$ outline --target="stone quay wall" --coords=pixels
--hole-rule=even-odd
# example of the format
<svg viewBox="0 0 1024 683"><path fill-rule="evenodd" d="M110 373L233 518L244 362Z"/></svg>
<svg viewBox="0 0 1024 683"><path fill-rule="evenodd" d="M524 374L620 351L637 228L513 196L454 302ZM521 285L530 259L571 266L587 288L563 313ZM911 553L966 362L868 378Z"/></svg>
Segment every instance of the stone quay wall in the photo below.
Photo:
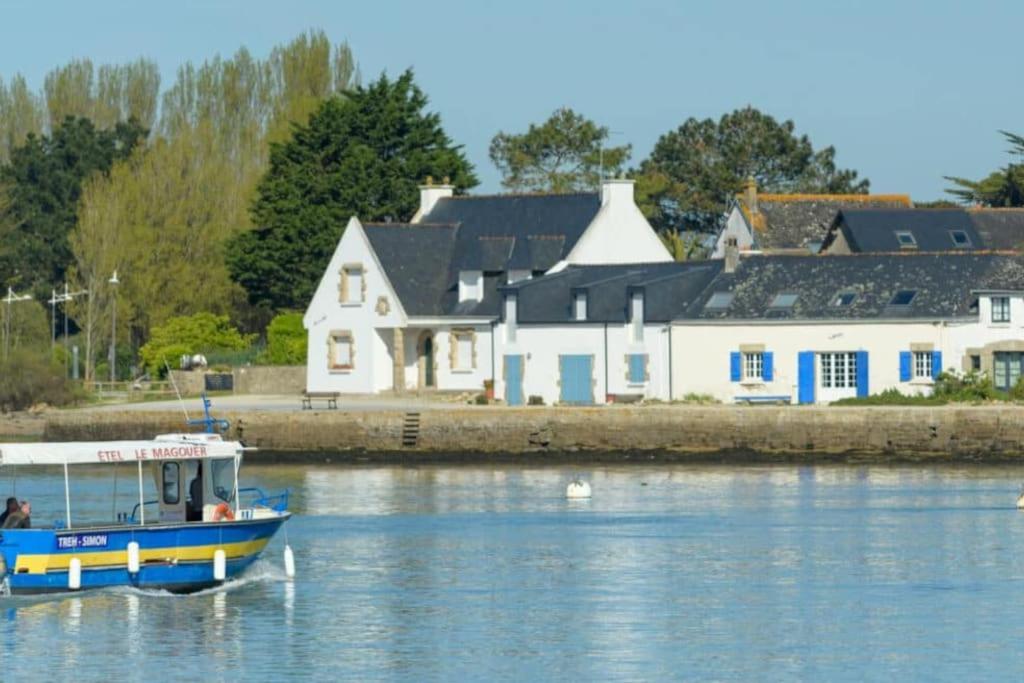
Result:
<svg viewBox="0 0 1024 683"><path fill-rule="evenodd" d="M396 411L343 411L243 412L223 414L231 423L229 436L261 449L254 459L411 462L546 459L553 461L739 461L820 462L861 460L881 462L939 461L952 462L1024 462L1024 408L1009 406L947 407L802 407L668 406L580 408L499 408L454 406L450 409L419 412L419 429L412 442L402 445L407 414ZM56 441L149 438L156 433L182 430L180 412L59 411L46 415L40 439Z"/></svg>

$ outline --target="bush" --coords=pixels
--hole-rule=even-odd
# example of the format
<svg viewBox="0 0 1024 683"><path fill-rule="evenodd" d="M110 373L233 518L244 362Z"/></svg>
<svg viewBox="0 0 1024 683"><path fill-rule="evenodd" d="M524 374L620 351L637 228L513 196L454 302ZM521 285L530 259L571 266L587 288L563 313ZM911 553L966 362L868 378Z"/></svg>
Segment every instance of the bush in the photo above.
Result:
<svg viewBox="0 0 1024 683"><path fill-rule="evenodd" d="M542 396L537 395L532 395L528 397L528 405L533 406L541 406L545 405L544 401Z"/></svg>
<svg viewBox="0 0 1024 683"><path fill-rule="evenodd" d="M267 349L259 361L264 364L275 365L302 365L306 363L307 353L307 333L303 326L301 313L287 312L275 316L267 327Z"/></svg>
<svg viewBox="0 0 1024 683"><path fill-rule="evenodd" d="M477 405L488 405L490 401L489 400L486 394L481 393L475 396L473 402Z"/></svg>
<svg viewBox="0 0 1024 683"><path fill-rule="evenodd" d="M995 388L991 380L986 374L974 371L970 371L962 374L951 371L940 373L934 387L934 396L943 397L952 402L973 402L997 400L1003 398Z"/></svg>
<svg viewBox="0 0 1024 683"><path fill-rule="evenodd" d="M230 351L246 349L252 342L252 336L242 336L237 329L231 325L227 316L220 316L210 313L199 313L194 315L172 318L165 323L152 329L150 339L140 350L140 355L151 377L163 376L165 372L165 363L171 367L177 367L180 356L219 351Z"/></svg>
<svg viewBox="0 0 1024 683"><path fill-rule="evenodd" d="M704 393L697 393L691 392L686 394L682 397L681 402L686 403L698 404L702 405L709 404L715 404L720 403L714 396Z"/></svg>
<svg viewBox="0 0 1024 683"><path fill-rule="evenodd" d="M26 409L41 403L57 406L69 404L76 398L64 374L64 366L51 359L48 352L44 353L20 349L11 352L7 361L0 360L0 413Z"/></svg>
<svg viewBox="0 0 1024 683"><path fill-rule="evenodd" d="M874 394L866 397L858 397L841 399L833 402L829 405L843 406L858 405L896 405L911 406L920 405L925 406L944 405L949 402L948 398L943 396L918 394L912 395L903 394L893 387L878 394Z"/></svg>

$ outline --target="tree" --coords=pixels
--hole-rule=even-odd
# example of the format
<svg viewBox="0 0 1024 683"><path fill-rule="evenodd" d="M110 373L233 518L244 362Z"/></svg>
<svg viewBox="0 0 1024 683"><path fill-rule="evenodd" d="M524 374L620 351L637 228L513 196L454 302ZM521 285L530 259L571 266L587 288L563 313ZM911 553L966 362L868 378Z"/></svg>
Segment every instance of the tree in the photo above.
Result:
<svg viewBox="0 0 1024 683"><path fill-rule="evenodd" d="M306 363L308 336L302 321L302 314L297 312L284 312L274 317L267 329L267 348L263 362L274 365L300 365Z"/></svg>
<svg viewBox="0 0 1024 683"><path fill-rule="evenodd" d="M693 228L709 230L717 226L729 198L739 191L748 177L753 177L762 191L769 192L829 193L866 193L870 187L867 179L858 180L856 171L836 168L834 148L828 147L815 151L808 137L795 135L795 124L789 120L780 122L750 106L725 115L718 120L690 118L675 130L661 136L650 156L639 167L638 187L646 190L641 207L658 230Z"/></svg>
<svg viewBox="0 0 1024 683"><path fill-rule="evenodd" d="M161 376L165 371L165 364L174 367L177 363L181 355L224 351L243 350L251 344L252 339L239 333L230 323L226 315L220 316L209 313L199 313L194 315L171 318L164 325L153 326L149 341L140 348L140 356L152 377Z"/></svg>
<svg viewBox="0 0 1024 683"><path fill-rule="evenodd" d="M978 204L991 207L1024 207L1024 163L1009 163L1009 164L978 181L973 181L958 177L945 176L945 179L953 182L956 187L945 190L963 204ZM1024 156L1024 137L1005 131L999 131L1012 146L1008 152L1012 157L1020 158Z"/></svg>
<svg viewBox="0 0 1024 683"><path fill-rule="evenodd" d="M117 123L133 119L148 132L154 126L160 79L157 65L149 60L141 59L122 65L103 65L95 69L90 59L73 61L49 72L44 79L44 94L51 130L58 128L65 119L82 117L90 119L99 129L113 128Z"/></svg>
<svg viewBox="0 0 1024 683"><path fill-rule="evenodd" d="M7 87L0 78L0 166L10 159L11 150L23 144L29 134L39 134L43 131L44 119L43 105L39 97L30 91L24 78L20 75L15 75Z"/></svg>
<svg viewBox="0 0 1024 683"><path fill-rule="evenodd" d="M492 139L489 150L491 160L503 175L502 184L510 190L520 192L568 192L592 190L598 187L602 174L613 175L620 173L631 152L631 145L603 148L609 137L609 130L567 108L557 109L542 125L531 124L526 133L514 134L500 132Z"/></svg>
<svg viewBox="0 0 1024 683"><path fill-rule="evenodd" d="M392 81L385 74L369 86L352 89L344 98L334 97L323 102L305 125L294 125L291 140L271 145L270 166L258 186L251 213L256 228L230 240L226 258L232 278L244 287L252 304L276 309L305 307L349 218L355 214L365 221L411 218L418 205L418 185L428 176L449 178L459 192L476 185L477 180L460 147L452 144L442 127L439 115L423 111L429 100L415 84L411 70Z"/></svg>
<svg viewBox="0 0 1024 683"><path fill-rule="evenodd" d="M136 121L119 123L111 130L99 130L86 118L69 118L50 136L29 136L24 145L14 149L10 164L0 168L0 183L4 188L6 206L0 218L0 284L33 289L38 298L45 299L54 285L64 280L66 270L72 259L68 236L77 222L77 206L83 181L93 173L107 173L116 159L126 158L147 134Z"/></svg>

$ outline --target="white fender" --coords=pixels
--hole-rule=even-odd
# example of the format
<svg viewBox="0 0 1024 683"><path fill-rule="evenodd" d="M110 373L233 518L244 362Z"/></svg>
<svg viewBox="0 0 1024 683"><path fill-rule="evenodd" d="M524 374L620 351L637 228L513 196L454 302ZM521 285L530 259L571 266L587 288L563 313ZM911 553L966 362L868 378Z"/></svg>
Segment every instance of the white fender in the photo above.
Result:
<svg viewBox="0 0 1024 683"><path fill-rule="evenodd" d="M213 567L213 578L217 581L224 581L226 578L226 552L222 549L217 549L214 554Z"/></svg>
<svg viewBox="0 0 1024 683"><path fill-rule="evenodd" d="M138 542L132 541L127 544L127 569L130 574L137 574L140 570L140 547Z"/></svg>
<svg viewBox="0 0 1024 683"><path fill-rule="evenodd" d="M68 586L70 590L76 591L81 588L81 563L80 559L76 557L72 557L69 564L68 577Z"/></svg>

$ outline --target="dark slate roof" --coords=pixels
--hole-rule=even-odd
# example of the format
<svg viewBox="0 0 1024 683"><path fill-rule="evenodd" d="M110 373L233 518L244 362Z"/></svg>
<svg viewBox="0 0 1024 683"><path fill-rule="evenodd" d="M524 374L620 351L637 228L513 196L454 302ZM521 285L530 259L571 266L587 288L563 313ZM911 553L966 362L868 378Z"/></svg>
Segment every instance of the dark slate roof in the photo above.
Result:
<svg viewBox="0 0 1024 683"><path fill-rule="evenodd" d="M544 271L566 256L589 225L601 206L597 193L570 194L504 195L442 198L421 220L425 223L458 224L459 231L452 269L455 273L461 270L496 270L493 260L486 259L487 249L480 246L479 242L500 237L511 241L510 252L515 268Z"/></svg>
<svg viewBox="0 0 1024 683"><path fill-rule="evenodd" d="M981 208L967 210L967 212L977 232L981 237L987 248L992 249L1005 249L1020 250L1024 249L1024 209L1012 208L1000 209Z"/></svg>
<svg viewBox="0 0 1024 683"><path fill-rule="evenodd" d="M895 252L908 249L901 246L896 232L908 232L913 235L916 246L909 249L918 251L930 251L973 250L987 247L985 242L975 229L975 225L966 211L958 209L919 209L881 210L842 210L836 217L833 228L826 243L826 248L834 237L836 230L841 231L853 253L881 252ZM959 245L952 240L951 231L962 231L969 237L969 245Z"/></svg>
<svg viewBox="0 0 1024 683"><path fill-rule="evenodd" d="M757 200L758 210L755 214L740 200L739 205L752 229L756 247L763 250L807 250L809 246L823 241L830 225L839 211L851 208L874 208L905 209L912 205L906 195L811 195L761 194Z"/></svg>
<svg viewBox="0 0 1024 683"><path fill-rule="evenodd" d="M692 304L721 270L724 262L717 260L674 263L570 266L557 273L507 286L502 290L516 293L519 323L563 323L573 321L573 293L582 290L587 294L587 323L624 323L628 318L629 291L635 287L643 287L645 305L644 316L646 321L669 321Z"/></svg>
<svg viewBox="0 0 1024 683"><path fill-rule="evenodd" d="M735 273L722 273L680 318L694 320L761 320L784 319L815 320L864 319L941 319L970 316L977 297L973 292L990 289L1024 290L1024 259L1014 255L964 252L948 253L863 254L845 256L811 256L765 255L742 258ZM733 293L732 302L726 310L708 310L705 305L714 292L729 291ZM790 310L772 308L773 298L782 293L797 294L796 301ZM902 289L917 292L909 306L890 306L893 296ZM833 304L841 292L857 293L851 305L841 307Z"/></svg>
<svg viewBox="0 0 1024 683"><path fill-rule="evenodd" d="M364 229L379 260L407 314L417 316L443 315L446 311L444 307L449 284L449 269L455 245L456 225L416 224L365 224Z"/></svg>

